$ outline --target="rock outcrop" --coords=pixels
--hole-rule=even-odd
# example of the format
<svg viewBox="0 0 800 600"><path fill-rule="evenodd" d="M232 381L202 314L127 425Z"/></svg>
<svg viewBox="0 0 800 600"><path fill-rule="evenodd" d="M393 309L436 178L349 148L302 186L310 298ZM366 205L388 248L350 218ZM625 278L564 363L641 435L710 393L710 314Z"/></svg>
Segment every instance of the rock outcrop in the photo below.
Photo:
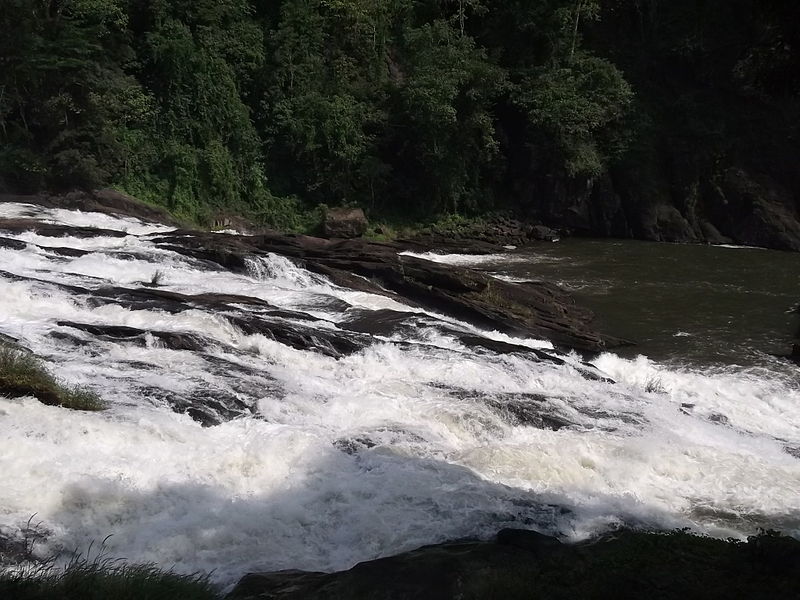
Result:
<svg viewBox="0 0 800 600"><path fill-rule="evenodd" d="M664 242L721 244L731 243L800 252L800 197L790 186L764 170L732 165L713 174L679 169L676 164L669 168L662 163L672 164L667 157L642 158L639 164L621 167L599 178L568 182L559 179L532 184L530 192L531 219L586 236L632 238Z"/></svg>
<svg viewBox="0 0 800 600"><path fill-rule="evenodd" d="M419 232L411 238L398 240L402 244L413 250L435 250L453 253L476 254L484 254L497 253L510 246L517 247L527 246L538 241L556 241L562 236L559 232L544 225L534 224L507 216L496 215L485 219L456 224L437 225Z"/></svg>
<svg viewBox="0 0 800 600"><path fill-rule="evenodd" d="M235 270L246 271L248 257L266 253L278 254L298 261L308 270L326 276L339 285L373 293L392 295L418 306L451 315L484 328L493 329L509 334L549 339L559 346L595 353L623 342L600 334L591 328L593 313L578 306L568 294L553 285L534 283L508 283L470 269L440 264L418 258L397 254L404 246L360 240L328 240L306 236L271 233L253 236L226 235L183 230L157 237L156 242L177 252Z"/></svg>
<svg viewBox="0 0 800 600"><path fill-rule="evenodd" d="M137 199L112 189L101 189L92 191L85 191L77 190L62 194L54 194L42 193L34 195L6 194L0 194L0 202L14 202L32 204L53 208L60 208L90 212L97 212L137 218L147 221L178 226L179 222L167 211L160 207L149 205Z"/></svg>

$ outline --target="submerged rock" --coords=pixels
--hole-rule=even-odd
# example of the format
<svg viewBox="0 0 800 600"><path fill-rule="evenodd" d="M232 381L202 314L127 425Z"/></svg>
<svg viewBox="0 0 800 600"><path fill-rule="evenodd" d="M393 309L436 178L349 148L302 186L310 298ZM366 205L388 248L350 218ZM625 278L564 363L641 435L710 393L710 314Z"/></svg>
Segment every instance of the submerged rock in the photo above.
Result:
<svg viewBox="0 0 800 600"><path fill-rule="evenodd" d="M65 321L57 321L58 326L68 327L89 333L103 339L116 340L128 340L135 341L140 345L145 345L147 334L165 347L175 350L183 350L199 352L206 351L214 342L199 335L185 332L143 330L131 327L80 323Z"/></svg>

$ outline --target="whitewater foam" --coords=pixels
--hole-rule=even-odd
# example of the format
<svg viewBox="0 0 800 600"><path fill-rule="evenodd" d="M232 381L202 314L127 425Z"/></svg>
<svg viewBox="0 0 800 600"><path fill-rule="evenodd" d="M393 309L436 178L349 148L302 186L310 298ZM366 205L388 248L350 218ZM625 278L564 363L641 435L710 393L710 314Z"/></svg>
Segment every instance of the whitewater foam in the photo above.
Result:
<svg viewBox="0 0 800 600"><path fill-rule="evenodd" d="M14 533L35 513L47 534L37 553L83 548L108 536L107 552L134 561L150 561L185 572L204 570L227 585L246 572L292 568L331 570L431 543L471 535L487 537L503 526L524 526L579 539L620 523L662 528L685 527L720 536L742 536L769 525L800 536L800 461L786 450L800 445L800 387L797 382L762 369L699 371L603 353L592 364L616 383L582 377L580 357L568 354L560 366L525 354L501 355L462 344L455 333L465 332L534 348L552 349L550 342L511 337L410 307L391 297L346 290L278 255L254 258L246 275L214 270L156 245L145 233L158 226L145 225L125 238L47 238L51 244L90 251L83 257L62 257L47 251L32 234L8 235L32 244L21 250L0 249L1 268L23 279L0 276L0 330L45 358L64 381L91 386L109 402L110 410L92 415L45 406L30 398L0 401L0 473L0 529ZM91 291L109 285L136 287L159 270L164 290L192 294L212 292L259 297L277 308L303 311L324 319L313 326L336 332L352 311L391 310L426 317L411 333L374 339L364 350L339 358L289 347L263 335L248 335L230 323L228 315L255 315L259 309L242 305L221 313L197 308L174 313L91 303ZM210 340L203 352L165 349L152 336L139 345L97 337L59 324L61 320L187 333ZM245 406L236 418L208 428L173 410L174 398L234 398ZM129 220L49 212L42 219L121 230ZM0 215L31 213L27 206L0 204ZM558 423L550 430L524 415L545 415ZM84 287L89 295L77 295L63 283Z"/></svg>

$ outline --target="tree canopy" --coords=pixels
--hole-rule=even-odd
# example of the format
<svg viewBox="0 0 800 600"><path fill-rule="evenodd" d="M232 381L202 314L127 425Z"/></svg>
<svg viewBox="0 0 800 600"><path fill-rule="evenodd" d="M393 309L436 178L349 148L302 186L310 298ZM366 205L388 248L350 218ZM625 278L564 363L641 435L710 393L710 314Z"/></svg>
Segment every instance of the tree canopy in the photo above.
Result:
<svg viewBox="0 0 800 600"><path fill-rule="evenodd" d="M708 162L745 149L765 128L784 140L797 132L799 9L780 0L672 0L270 0L0 0L0 186L21 190L112 185L199 221L219 212L245 212L280 226L291 226L297 213L320 204L361 206L376 214L427 217L447 213L474 213L501 208L529 209L538 195L554 180L592 179L630 162L640 146L663 134ZM734 106L731 116L719 110L721 105ZM739 148L730 138L747 140Z"/></svg>

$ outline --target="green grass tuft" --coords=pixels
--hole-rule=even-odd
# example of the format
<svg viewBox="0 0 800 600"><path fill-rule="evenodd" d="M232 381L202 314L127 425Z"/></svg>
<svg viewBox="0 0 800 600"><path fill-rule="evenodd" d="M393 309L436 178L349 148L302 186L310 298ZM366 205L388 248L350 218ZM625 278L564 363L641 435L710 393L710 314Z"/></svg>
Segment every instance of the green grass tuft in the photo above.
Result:
<svg viewBox="0 0 800 600"><path fill-rule="evenodd" d="M208 576L199 574L183 575L161 570L152 564L131 565L119 560L105 558L101 555L93 559L81 557L75 558L65 567L57 567L50 563L25 568L12 572L0 573L0 598L19 600L215 600L220 598L217 588L210 581Z"/></svg>
<svg viewBox="0 0 800 600"><path fill-rule="evenodd" d="M85 388L64 385L55 378L34 355L13 346L0 343L0 396L14 397L33 396L43 403L49 405L61 406L77 410L95 411L105 409L105 404L97 394Z"/></svg>

